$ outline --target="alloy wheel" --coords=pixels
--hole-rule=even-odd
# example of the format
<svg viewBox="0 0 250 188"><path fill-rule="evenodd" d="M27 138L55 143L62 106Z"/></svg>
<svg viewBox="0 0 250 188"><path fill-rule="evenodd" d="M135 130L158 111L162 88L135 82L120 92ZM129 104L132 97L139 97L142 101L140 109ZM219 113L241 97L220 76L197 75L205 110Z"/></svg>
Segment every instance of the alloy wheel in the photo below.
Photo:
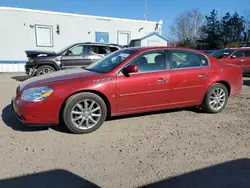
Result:
<svg viewBox="0 0 250 188"><path fill-rule="evenodd" d="M74 125L75 126L80 129L90 129L97 125L100 120L102 115L102 111L100 105L95 101L90 99L86 99L82 101L81 101L74 105L71 111L71 120Z"/></svg>
<svg viewBox="0 0 250 188"><path fill-rule="evenodd" d="M211 94L209 98L209 103L210 107L214 110L220 110L224 105L226 101L226 91L225 93L224 89L220 88L215 88Z"/></svg>
<svg viewBox="0 0 250 188"><path fill-rule="evenodd" d="M46 68L42 69L39 73L39 75L43 75L46 74L54 72L53 71L53 70L49 68Z"/></svg>

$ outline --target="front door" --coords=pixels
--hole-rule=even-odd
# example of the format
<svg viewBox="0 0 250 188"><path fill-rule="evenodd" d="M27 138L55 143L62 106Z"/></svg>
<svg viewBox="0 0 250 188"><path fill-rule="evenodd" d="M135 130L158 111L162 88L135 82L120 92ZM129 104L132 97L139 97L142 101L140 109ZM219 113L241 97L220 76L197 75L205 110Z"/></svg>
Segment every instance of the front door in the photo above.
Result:
<svg viewBox="0 0 250 188"><path fill-rule="evenodd" d="M188 106L192 104L196 105L202 101L208 85L209 83L209 78L210 74L209 63L206 57L202 55L195 53L187 51L169 50L170 70L170 87L171 91L170 96L170 106Z"/></svg>
<svg viewBox="0 0 250 188"><path fill-rule="evenodd" d="M244 69L244 65L246 60L244 50L239 50L235 52L234 52L230 58L231 58L230 62L233 64L234 64L241 67L243 69Z"/></svg>
<svg viewBox="0 0 250 188"><path fill-rule="evenodd" d="M131 64L136 64L139 68L139 72L131 74L127 77L120 73L117 77L117 108L119 113L125 112L142 111L146 109L152 108L152 110L155 108L167 106L169 102L169 74L166 68L166 60L164 51L152 51L141 55L132 61Z"/></svg>
<svg viewBox="0 0 250 188"><path fill-rule="evenodd" d="M250 48L249 50L245 50L245 56L244 64L243 67L244 65L243 69L246 70L244 71L250 73Z"/></svg>
<svg viewBox="0 0 250 188"><path fill-rule="evenodd" d="M62 62L62 68L68 68L81 67L86 66L90 64L90 60L88 56L88 46L82 45L76 45L71 48L64 53L61 60Z"/></svg>

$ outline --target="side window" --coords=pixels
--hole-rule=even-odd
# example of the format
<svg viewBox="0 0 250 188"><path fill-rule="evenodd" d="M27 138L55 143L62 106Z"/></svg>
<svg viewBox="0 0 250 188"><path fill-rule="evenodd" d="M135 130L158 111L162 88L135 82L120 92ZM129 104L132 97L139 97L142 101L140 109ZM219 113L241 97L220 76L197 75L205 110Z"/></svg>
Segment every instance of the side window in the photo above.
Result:
<svg viewBox="0 0 250 188"><path fill-rule="evenodd" d="M199 67L208 66L209 64L209 63L206 57L202 55L191 52L177 51L170 51L170 57L169 55L170 61L170 67L171 69L186 68Z"/></svg>
<svg viewBox="0 0 250 188"><path fill-rule="evenodd" d="M117 51L119 49L116 47L110 47L111 52Z"/></svg>
<svg viewBox="0 0 250 188"><path fill-rule="evenodd" d="M85 49L83 45L77 45L79 46L75 46L70 49L66 51L65 55L68 56L80 56L85 54Z"/></svg>
<svg viewBox="0 0 250 188"><path fill-rule="evenodd" d="M246 50L245 53L245 57L250 58L250 50Z"/></svg>
<svg viewBox="0 0 250 188"><path fill-rule="evenodd" d="M147 72L158 71L166 69L164 54L164 52L150 52L142 55L137 59L133 62L130 64L137 65L138 67L138 72Z"/></svg>
<svg viewBox="0 0 250 188"><path fill-rule="evenodd" d="M232 55L236 58L240 58L244 57L244 51L242 50L238 50L240 51L237 51Z"/></svg>
<svg viewBox="0 0 250 188"><path fill-rule="evenodd" d="M93 54L91 55L96 54L100 54L104 55L107 54L107 48L104 46L91 46L90 49L90 54Z"/></svg>

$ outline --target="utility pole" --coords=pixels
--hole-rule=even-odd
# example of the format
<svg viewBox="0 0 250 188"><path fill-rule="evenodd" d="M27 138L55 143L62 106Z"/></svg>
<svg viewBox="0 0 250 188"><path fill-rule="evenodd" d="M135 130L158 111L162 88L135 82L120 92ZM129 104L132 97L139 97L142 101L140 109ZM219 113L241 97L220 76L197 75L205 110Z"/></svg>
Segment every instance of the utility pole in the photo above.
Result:
<svg viewBox="0 0 250 188"><path fill-rule="evenodd" d="M148 12L147 7L148 9L148 2L149 1L145 0L145 11L144 15L145 21L147 20Z"/></svg>

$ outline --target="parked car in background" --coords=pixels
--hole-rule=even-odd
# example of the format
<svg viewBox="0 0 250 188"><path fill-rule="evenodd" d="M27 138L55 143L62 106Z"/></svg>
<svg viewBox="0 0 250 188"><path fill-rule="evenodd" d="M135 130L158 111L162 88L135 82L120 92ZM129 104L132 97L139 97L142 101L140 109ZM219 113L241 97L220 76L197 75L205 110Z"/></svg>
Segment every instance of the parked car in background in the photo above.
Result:
<svg viewBox="0 0 250 188"><path fill-rule="evenodd" d="M211 54L217 50L199 50L207 54Z"/></svg>
<svg viewBox="0 0 250 188"><path fill-rule="evenodd" d="M219 113L226 107L229 97L234 96L240 93L242 88L242 72L240 68L231 64L222 63L218 60L199 51L182 48L158 47L143 47L138 48L128 48L119 50L82 69L75 69L60 71L26 80L17 88L16 95L12 102L13 108L21 122L31 125L59 124L60 118L73 133L88 133L94 131L102 125L107 116L117 116L122 115L156 111L165 109L178 108L193 106L198 106L208 113Z"/></svg>
<svg viewBox="0 0 250 188"><path fill-rule="evenodd" d="M78 43L69 46L56 53L55 52L37 51L25 51L28 58L28 61L25 66L26 74L33 76L41 75L50 73L58 70L86 66L90 64L95 62L106 55L122 48L123 47L115 44L91 43Z"/></svg>
<svg viewBox="0 0 250 188"><path fill-rule="evenodd" d="M212 53L211 55L218 59L220 59L224 62L237 65L237 66L241 67L243 74L247 74L250 73L250 48L246 48L248 47L244 48L232 48L219 50Z"/></svg>

